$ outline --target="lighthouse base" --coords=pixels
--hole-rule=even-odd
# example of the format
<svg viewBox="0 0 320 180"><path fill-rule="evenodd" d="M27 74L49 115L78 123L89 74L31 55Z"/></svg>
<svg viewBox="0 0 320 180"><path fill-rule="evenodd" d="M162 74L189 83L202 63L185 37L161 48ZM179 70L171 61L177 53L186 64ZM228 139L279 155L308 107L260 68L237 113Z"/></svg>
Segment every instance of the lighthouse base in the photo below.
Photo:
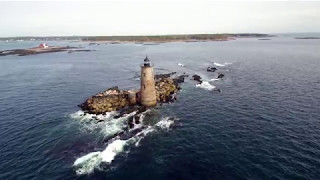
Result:
<svg viewBox="0 0 320 180"><path fill-rule="evenodd" d="M142 103L140 104L146 107L155 107L157 105L157 101L155 100L151 100L153 101L143 101L139 102Z"/></svg>

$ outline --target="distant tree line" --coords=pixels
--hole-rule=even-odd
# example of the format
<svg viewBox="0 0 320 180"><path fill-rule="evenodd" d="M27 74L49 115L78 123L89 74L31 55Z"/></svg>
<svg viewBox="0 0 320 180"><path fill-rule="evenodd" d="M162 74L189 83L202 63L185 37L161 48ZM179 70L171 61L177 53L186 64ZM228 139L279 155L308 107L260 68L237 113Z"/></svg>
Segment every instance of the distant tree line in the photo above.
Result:
<svg viewBox="0 0 320 180"><path fill-rule="evenodd" d="M180 40L184 41L193 40L227 40L228 38L237 37L270 37L270 35L266 34L246 33L242 33L244 34L200 34L180 35L168 35L148 36L99 36L83 37L82 40L87 41L139 41L143 42L148 41L176 41Z"/></svg>

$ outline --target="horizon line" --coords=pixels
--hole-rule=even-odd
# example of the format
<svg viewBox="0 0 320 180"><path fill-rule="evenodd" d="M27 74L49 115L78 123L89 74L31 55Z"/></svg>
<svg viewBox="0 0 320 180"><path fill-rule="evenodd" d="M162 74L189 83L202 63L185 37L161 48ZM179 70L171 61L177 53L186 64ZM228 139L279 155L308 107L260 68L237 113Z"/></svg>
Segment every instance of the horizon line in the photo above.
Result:
<svg viewBox="0 0 320 180"><path fill-rule="evenodd" d="M189 35L223 35L242 34L265 34L269 35L284 34L293 34L312 33L319 33L320 35L320 32L288 32L270 33L261 33L251 32L248 32L244 33L192 33L174 34L161 34L139 35L44 35L36 36L32 35L18 36L0 36L0 38L16 38L35 37L76 37L133 37L150 36L170 36Z"/></svg>

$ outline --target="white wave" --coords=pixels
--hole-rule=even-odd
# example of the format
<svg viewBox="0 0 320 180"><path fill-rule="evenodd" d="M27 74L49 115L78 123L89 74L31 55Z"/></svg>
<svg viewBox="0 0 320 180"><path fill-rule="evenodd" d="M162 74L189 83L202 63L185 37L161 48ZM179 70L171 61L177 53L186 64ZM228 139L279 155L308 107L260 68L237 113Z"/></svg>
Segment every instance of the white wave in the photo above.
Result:
<svg viewBox="0 0 320 180"><path fill-rule="evenodd" d="M70 117L75 119L82 118L83 118L84 114L84 112L80 110L76 112L71 114Z"/></svg>
<svg viewBox="0 0 320 180"><path fill-rule="evenodd" d="M214 78L212 79L210 79L209 82L219 81L221 79Z"/></svg>
<svg viewBox="0 0 320 180"><path fill-rule="evenodd" d="M77 168L76 172L78 175L89 174L93 172L95 168L96 168L103 162L110 164L118 153L122 152L127 142L126 140L115 140L107 146L105 150L101 152L102 151L93 152L83 156L79 158L74 162L73 166Z"/></svg>
<svg viewBox="0 0 320 180"><path fill-rule="evenodd" d="M136 111L133 112L129 114L127 114L122 117L115 119L113 117L119 113L115 111L106 113L105 115L86 114L82 111L78 111L70 115L70 117L77 120L80 124L80 129L85 132L99 132L103 135L105 136L109 136L117 133L127 126L126 123L127 119L132 116L136 114ZM100 121L102 122L98 122L98 120Z"/></svg>
<svg viewBox="0 0 320 180"><path fill-rule="evenodd" d="M92 152L79 158L74 162L73 166L76 167L76 172L78 175L89 174L93 172L95 168L98 168L101 163L104 162L110 164L117 154L123 151L123 149L130 139L126 140L122 140L116 139L108 145L104 151ZM133 112L117 119L113 119L111 115L116 113L112 112L102 116L98 118L106 118L103 124L100 123L96 124L94 120L92 115L88 115L88 117L83 118L84 114L80 111L79 111L71 115L72 117L77 118L83 121L89 119L89 122L83 123L81 127L92 130L97 130L96 126L100 127L100 132L106 136L113 135L121 131L126 126L126 122L129 117L134 115L137 112Z"/></svg>
<svg viewBox="0 0 320 180"><path fill-rule="evenodd" d="M77 167L76 172L79 175L85 174L89 174L93 172L93 171L101 162L101 152L94 152L90 153L77 159L72 166Z"/></svg>
<svg viewBox="0 0 320 180"><path fill-rule="evenodd" d="M164 118L163 118L157 123L153 126L148 126L138 133L132 137L126 140L122 140L118 139L107 145L107 147L102 151L92 152L77 159L76 160L73 165L76 169L76 173L79 175L88 174L93 173L94 169L99 168L99 165L103 162L108 164L112 163L112 162L116 156L124 150L125 146L130 145L128 144L133 144L136 146L138 146L141 140L148 134L156 130L156 127L159 127L161 129L169 129L170 126L174 123L174 119L170 119L170 117L166 117ZM143 114L140 117L144 118Z"/></svg>
<svg viewBox="0 0 320 180"><path fill-rule="evenodd" d="M174 119L169 118L171 117L167 117L165 118L164 118L157 123L156 122L156 126L161 128L162 129L166 129L167 131L174 122Z"/></svg>
<svg viewBox="0 0 320 180"><path fill-rule="evenodd" d="M135 119L133 122L134 126L131 130L137 129L142 127L143 121L146 115L146 113L150 112L150 109L147 109L147 110L141 113L139 119L139 124L136 124L136 123Z"/></svg>
<svg viewBox="0 0 320 180"><path fill-rule="evenodd" d="M132 143L135 143L136 148L138 146L139 146L141 140L148 134L154 131L155 130L154 127L150 126L149 126L143 130L135 135L135 136L130 139L131 144Z"/></svg>
<svg viewBox="0 0 320 180"><path fill-rule="evenodd" d="M210 84L210 83L206 81L202 81L202 83L201 84L197 84L196 87L197 87L211 91L211 90L215 89L215 86Z"/></svg>
<svg viewBox="0 0 320 180"><path fill-rule="evenodd" d="M216 66L223 67L229 65L233 64L231 63L226 62L224 63L220 63L214 62L215 67Z"/></svg>
<svg viewBox="0 0 320 180"><path fill-rule="evenodd" d="M70 117L74 119L82 120L86 120L93 119L95 117L102 120L109 119L111 117L112 117L118 113L115 111L112 112L108 112L103 115L102 114L98 115L94 114L84 113L85 112L80 110L76 112L71 114Z"/></svg>
<svg viewBox="0 0 320 180"><path fill-rule="evenodd" d="M109 164L113 161L117 154L121 153L126 145L128 145L128 143L133 143L141 140L147 133L146 129L145 131L142 131L128 140L122 140L118 139L114 141L107 146L103 152L99 151L90 153L79 158L75 161L73 165L76 169L77 176L78 175L89 174L93 172L96 167L97 169L102 162ZM141 135L145 134L144 136Z"/></svg>
<svg viewBox="0 0 320 180"><path fill-rule="evenodd" d="M185 65L181 63L178 63L178 66L183 67L185 67Z"/></svg>
<svg viewBox="0 0 320 180"><path fill-rule="evenodd" d="M117 119L113 119L108 121L104 121L103 126L103 128L99 131L106 136L109 136L117 133L123 130L127 125L126 123L128 118L134 115L137 112L134 112L122 117L121 117Z"/></svg>
<svg viewBox="0 0 320 180"><path fill-rule="evenodd" d="M176 119L173 119L169 117L164 117L166 118L163 118L153 126L149 126L145 129L137 134L133 139L135 142L135 146L139 146L140 141L148 134L156 130L156 126L157 127L164 130L169 130L169 129Z"/></svg>
<svg viewBox="0 0 320 180"><path fill-rule="evenodd" d="M127 142L127 140L116 140L114 141L107 146L105 150L101 153L102 161L104 162L111 163L115 156L119 153L123 151L123 149Z"/></svg>

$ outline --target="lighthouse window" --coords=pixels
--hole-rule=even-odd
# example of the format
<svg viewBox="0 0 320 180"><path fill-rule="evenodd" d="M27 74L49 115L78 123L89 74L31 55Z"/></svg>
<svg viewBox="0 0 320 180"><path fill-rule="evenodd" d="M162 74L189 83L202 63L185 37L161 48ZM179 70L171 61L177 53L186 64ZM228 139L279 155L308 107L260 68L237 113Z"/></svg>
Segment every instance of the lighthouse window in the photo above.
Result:
<svg viewBox="0 0 320 180"><path fill-rule="evenodd" d="M143 88L146 89L146 86L144 85L143 84Z"/></svg>
<svg viewBox="0 0 320 180"><path fill-rule="evenodd" d="M143 74L144 78L146 75L144 72Z"/></svg>

